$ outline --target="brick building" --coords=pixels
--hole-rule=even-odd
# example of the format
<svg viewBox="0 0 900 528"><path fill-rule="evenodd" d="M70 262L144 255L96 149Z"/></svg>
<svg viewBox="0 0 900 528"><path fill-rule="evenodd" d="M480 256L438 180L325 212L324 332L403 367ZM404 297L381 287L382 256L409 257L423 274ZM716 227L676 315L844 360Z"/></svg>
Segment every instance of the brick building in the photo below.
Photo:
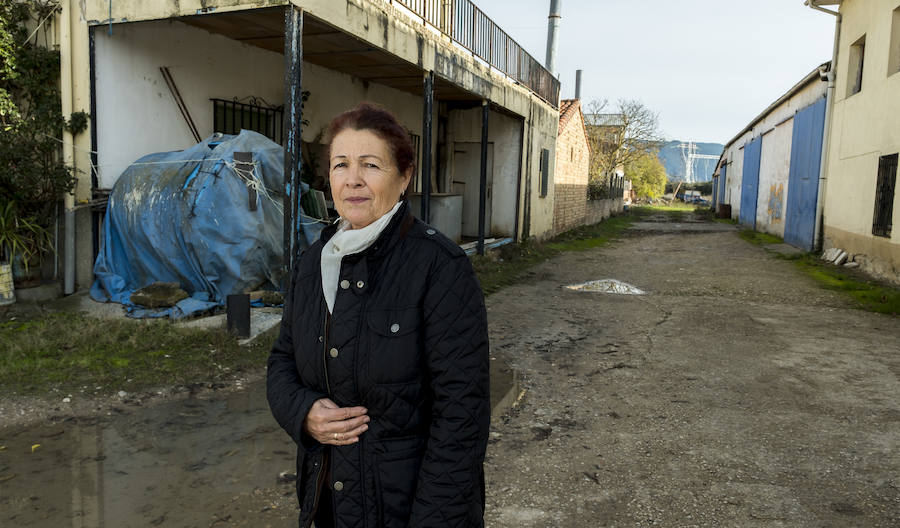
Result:
<svg viewBox="0 0 900 528"><path fill-rule="evenodd" d="M560 102L560 118L556 151L556 167L554 175L555 197L553 232L559 233L585 224L587 205L587 188L589 177L589 159L590 153L584 117L580 99L567 99Z"/></svg>

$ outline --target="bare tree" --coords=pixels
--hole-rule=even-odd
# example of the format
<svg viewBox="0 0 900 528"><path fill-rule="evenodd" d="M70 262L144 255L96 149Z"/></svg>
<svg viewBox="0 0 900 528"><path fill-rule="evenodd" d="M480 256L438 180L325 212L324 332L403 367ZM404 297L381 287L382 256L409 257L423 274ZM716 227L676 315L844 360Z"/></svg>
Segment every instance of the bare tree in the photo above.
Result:
<svg viewBox="0 0 900 528"><path fill-rule="evenodd" d="M588 105L588 111L585 116L591 153L590 158L590 175L592 180L605 181L619 169L650 153L657 153L663 142L663 138L659 126L658 113L651 110L638 100L620 99L614 112L609 112L607 100L593 100Z"/></svg>

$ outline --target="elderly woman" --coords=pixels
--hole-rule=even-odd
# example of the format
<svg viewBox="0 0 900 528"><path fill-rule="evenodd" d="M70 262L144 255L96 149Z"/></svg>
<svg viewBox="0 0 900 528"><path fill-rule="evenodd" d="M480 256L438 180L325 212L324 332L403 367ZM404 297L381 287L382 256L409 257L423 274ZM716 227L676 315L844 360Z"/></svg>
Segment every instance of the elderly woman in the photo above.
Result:
<svg viewBox="0 0 900 528"><path fill-rule="evenodd" d="M407 131L385 110L364 103L336 117L330 125L330 184L335 207L341 218L298 260L287 296L280 335L268 360L267 395L274 417L298 445L297 482L301 526L352 528L367 527L483 527L484 495L483 464L490 420L488 336L483 295L466 254L454 243L412 216L404 194L414 169L414 155Z"/></svg>

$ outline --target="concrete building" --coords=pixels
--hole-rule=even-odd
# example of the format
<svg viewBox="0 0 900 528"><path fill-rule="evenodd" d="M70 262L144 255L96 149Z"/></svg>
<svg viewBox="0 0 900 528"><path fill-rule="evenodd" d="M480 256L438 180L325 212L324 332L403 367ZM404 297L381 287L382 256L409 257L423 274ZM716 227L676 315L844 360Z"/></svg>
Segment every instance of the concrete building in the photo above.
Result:
<svg viewBox="0 0 900 528"><path fill-rule="evenodd" d="M833 5L838 7L840 19L836 36L836 72L833 107L826 159L825 177L827 182L823 215L824 231L824 249L839 248L847 252L864 270L900 284L900 230L892 230L892 219L900 217L900 199L897 195L897 162L900 149L900 19L900 1L896 0L813 1L814 6Z"/></svg>
<svg viewBox="0 0 900 528"><path fill-rule="evenodd" d="M418 210L424 202L438 227L466 240L478 236L479 215L485 215L484 237L543 238L552 234L554 214L554 168L558 123L559 82L469 0L449 0L438 3L395 0L117 0L63 0L61 13L54 22L62 58L62 94L64 114L82 110L91 114L90 133L63 137L66 158L80 169L78 185L66 208L76 214L73 244L77 288L91 284L100 215L86 206L98 202L130 163L148 153L183 149L217 131L235 132L241 128L254 128L284 145L288 181L299 178L301 155L308 166L322 153L322 133L332 116L363 101L377 102L392 110L410 131L418 150L419 168L414 185ZM487 126L487 186L480 187L482 129ZM286 247L295 247L295 234L285 233ZM486 193L485 211L479 209L481 192Z"/></svg>
<svg viewBox="0 0 900 528"><path fill-rule="evenodd" d="M589 174L590 152L582 107L579 99L562 100L560 107L560 120L555 162L554 183L555 192L553 232L560 233L585 224L588 197L587 192Z"/></svg>
<svg viewBox="0 0 900 528"><path fill-rule="evenodd" d="M786 93L767 108L726 144L713 177L713 206L749 228L783 237L790 244L811 250L814 242L819 173L824 126L827 84L823 79L830 66L828 62L812 71Z"/></svg>

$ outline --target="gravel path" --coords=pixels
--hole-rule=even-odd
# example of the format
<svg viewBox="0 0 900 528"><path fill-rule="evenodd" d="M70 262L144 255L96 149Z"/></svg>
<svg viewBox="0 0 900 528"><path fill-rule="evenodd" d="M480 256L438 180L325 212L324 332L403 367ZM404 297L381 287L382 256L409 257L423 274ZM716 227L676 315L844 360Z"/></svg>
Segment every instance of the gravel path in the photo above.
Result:
<svg viewBox="0 0 900 528"><path fill-rule="evenodd" d="M705 232L695 224L683 231L674 225L651 227L642 224L632 235L606 248L561 256L534 269L530 282L501 291L488 299L493 349L498 359L523 375L525 394L516 408L505 417L495 417L488 454L488 527L584 527L589 526L900 527L900 320L856 310L840 294L822 289L791 265L738 238L733 230ZM649 292L645 297L568 291L562 286L597 279L619 279Z"/></svg>

